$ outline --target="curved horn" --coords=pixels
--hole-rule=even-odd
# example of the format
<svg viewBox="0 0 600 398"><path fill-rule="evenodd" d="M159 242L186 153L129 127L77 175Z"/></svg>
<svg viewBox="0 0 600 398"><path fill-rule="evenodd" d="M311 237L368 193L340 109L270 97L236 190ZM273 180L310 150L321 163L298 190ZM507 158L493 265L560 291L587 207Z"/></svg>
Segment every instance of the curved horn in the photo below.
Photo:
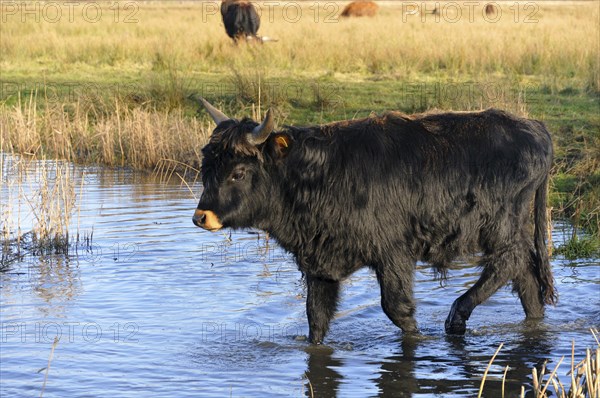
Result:
<svg viewBox="0 0 600 398"><path fill-rule="evenodd" d="M228 120L230 120L230 118L224 114L219 110L213 106L207 101L205 99L200 97L200 101L214 121L217 126L222 122Z"/></svg>
<svg viewBox="0 0 600 398"><path fill-rule="evenodd" d="M274 129L274 122L271 109L269 109L263 121L260 125L255 127L251 133L247 135L247 139L249 143L253 145L257 145L261 144L266 141L270 134Z"/></svg>

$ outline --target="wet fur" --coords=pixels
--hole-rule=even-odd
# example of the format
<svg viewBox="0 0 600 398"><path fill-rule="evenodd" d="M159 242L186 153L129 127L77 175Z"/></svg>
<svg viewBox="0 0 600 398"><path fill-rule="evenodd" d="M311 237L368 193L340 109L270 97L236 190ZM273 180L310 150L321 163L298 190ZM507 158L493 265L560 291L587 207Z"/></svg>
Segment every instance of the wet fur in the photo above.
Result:
<svg viewBox="0 0 600 398"><path fill-rule="evenodd" d="M409 116L394 112L363 119L305 128L286 127L258 147L247 144L245 134L258 124L248 119L224 122L216 130L205 149L202 172L206 190L198 207L215 211L225 226L236 228L253 227L268 231L285 249L294 254L299 268L307 278L308 290L307 308L312 342L323 340L336 307L340 282L361 267L368 266L375 270L381 287L383 309L393 322L407 333L416 331L412 287L416 260L426 261L443 274L453 259L466 254L481 253L482 278L453 304L446 326L448 333L464 333L465 323L474 308L511 280L528 317L543 316L543 303L555 303L556 295L545 245L545 208L547 180L552 161L552 146L549 134L540 122L519 118L498 110L488 110L484 112L432 114ZM246 164L252 175L251 188L221 192L227 173L240 162ZM535 229L530 229L530 206L535 196ZM290 146L282 148L274 138L277 134L287 137Z"/></svg>

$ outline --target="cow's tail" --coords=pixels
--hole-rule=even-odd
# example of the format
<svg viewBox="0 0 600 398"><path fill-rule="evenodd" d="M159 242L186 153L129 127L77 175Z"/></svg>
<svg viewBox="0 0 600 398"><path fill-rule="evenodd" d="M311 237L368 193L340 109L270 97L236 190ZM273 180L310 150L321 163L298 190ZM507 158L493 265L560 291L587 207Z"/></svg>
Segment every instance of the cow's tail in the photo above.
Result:
<svg viewBox="0 0 600 398"><path fill-rule="evenodd" d="M548 173L545 178L536 191L534 205L534 222L535 226L534 233L534 242L536 254L535 257L535 268L536 274L540 287L544 303L549 304L556 304L558 300L558 296L554 286L554 281L548 255L546 243L547 221L547 205Z"/></svg>

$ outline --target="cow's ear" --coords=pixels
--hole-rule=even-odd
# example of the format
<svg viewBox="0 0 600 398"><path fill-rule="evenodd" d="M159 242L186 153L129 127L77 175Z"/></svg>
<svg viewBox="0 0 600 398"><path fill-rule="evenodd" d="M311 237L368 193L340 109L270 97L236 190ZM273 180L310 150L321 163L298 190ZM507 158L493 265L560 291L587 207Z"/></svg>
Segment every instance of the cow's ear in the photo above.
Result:
<svg viewBox="0 0 600 398"><path fill-rule="evenodd" d="M274 159L281 159L285 157L288 153L291 148L292 144L292 138L288 134L282 133L276 133L271 136L269 140L269 148L272 153Z"/></svg>

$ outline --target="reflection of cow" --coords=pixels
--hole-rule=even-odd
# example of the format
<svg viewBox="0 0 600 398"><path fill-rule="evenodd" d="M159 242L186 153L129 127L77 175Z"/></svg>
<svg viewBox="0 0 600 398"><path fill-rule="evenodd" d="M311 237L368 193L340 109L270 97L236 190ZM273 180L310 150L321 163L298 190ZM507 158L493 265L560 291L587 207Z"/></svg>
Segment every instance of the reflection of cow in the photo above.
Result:
<svg viewBox="0 0 600 398"><path fill-rule="evenodd" d="M342 17L352 17L369 16L373 16L377 13L378 9L378 5L371 1L354 1L345 7L341 14Z"/></svg>
<svg viewBox="0 0 600 398"><path fill-rule="evenodd" d="M226 32L236 43L239 39L244 39L248 40L255 39L262 41L257 35L257 32L260 26L260 17L255 8L251 3L243 0L223 0L221 7L221 13Z"/></svg>
<svg viewBox="0 0 600 398"><path fill-rule="evenodd" d="M464 254L481 253L481 277L452 306L445 325L447 333L463 334L472 311L510 281L528 318L543 317L545 303L555 303L556 297L546 246L546 193L553 152L550 135L541 122L517 117L498 110L409 116L395 112L358 120L351 120L311 127L288 127L275 132L271 110L261 124L249 119L233 120L203 100L205 107L217 125L202 153L202 180L204 189L193 219L195 225L214 232L222 228L256 228L266 231L294 256L307 284L307 309L310 342L321 343L336 309L342 281L364 265L376 272L381 291L381 304L386 315L407 334L417 332L413 293L414 269L417 261L426 261L443 276L453 259ZM533 206L533 231L529 228L531 202Z"/></svg>

